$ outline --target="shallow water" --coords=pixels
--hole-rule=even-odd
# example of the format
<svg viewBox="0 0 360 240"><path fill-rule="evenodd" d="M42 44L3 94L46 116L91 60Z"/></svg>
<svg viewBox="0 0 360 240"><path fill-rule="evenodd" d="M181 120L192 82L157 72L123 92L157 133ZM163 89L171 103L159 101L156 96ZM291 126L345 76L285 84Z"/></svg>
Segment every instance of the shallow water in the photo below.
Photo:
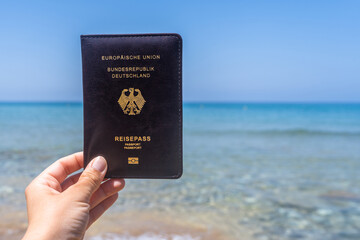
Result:
<svg viewBox="0 0 360 240"><path fill-rule="evenodd" d="M106 216L94 225L88 235L88 239L170 239L183 240L191 239L243 239L360 239L360 104L184 104L184 176L178 180L127 180L127 186L121 193L119 199ZM0 173L0 212L3 217L0 221L0 235L7 239L20 235L26 227L24 189L31 180L52 162L61 157L82 150L82 104L56 104L0 104Z"/></svg>

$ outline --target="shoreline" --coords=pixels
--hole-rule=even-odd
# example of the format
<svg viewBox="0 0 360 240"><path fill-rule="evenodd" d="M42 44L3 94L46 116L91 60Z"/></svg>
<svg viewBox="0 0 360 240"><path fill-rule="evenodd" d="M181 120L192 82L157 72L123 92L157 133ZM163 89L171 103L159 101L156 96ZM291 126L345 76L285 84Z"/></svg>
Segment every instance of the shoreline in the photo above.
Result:
<svg viewBox="0 0 360 240"><path fill-rule="evenodd" d="M184 215L173 213L157 211L140 211L132 210L123 212L110 209L110 212L105 213L101 218L90 227L85 236L84 240L109 240L107 239L117 240L156 239L203 240L236 240L234 233L228 232L220 226L215 226L202 220L208 217L199 215L195 218L189 218L194 214L190 213ZM26 211L2 207L0 212L2 216L0 223L0 239L5 239L10 240L21 239L25 233L27 226L27 216ZM242 240L254 240L252 236L254 232L249 229L242 229ZM236 227L243 228L241 226Z"/></svg>

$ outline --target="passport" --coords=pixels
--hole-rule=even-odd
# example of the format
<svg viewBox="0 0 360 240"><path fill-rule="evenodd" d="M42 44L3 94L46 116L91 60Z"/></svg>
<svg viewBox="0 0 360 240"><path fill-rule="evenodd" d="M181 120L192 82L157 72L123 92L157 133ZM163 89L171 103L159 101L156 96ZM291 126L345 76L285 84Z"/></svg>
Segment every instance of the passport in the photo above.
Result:
<svg viewBox="0 0 360 240"><path fill-rule="evenodd" d="M108 168L105 178L148 178L171 179L179 178L182 174L183 169L182 120L182 37L178 34L116 34L114 35L81 35L81 39L83 98L84 138L84 168L95 156L102 156L107 160Z"/></svg>

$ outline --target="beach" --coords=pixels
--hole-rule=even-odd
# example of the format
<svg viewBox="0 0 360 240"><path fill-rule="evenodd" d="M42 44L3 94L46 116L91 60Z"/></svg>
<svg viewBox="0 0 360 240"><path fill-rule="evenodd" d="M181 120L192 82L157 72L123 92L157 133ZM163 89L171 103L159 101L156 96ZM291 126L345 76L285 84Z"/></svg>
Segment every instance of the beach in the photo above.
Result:
<svg viewBox="0 0 360 240"><path fill-rule="evenodd" d="M360 104L311 104L213 103L185 103L184 108L184 175L178 180L151 180L127 179L125 189L120 192L118 200L103 217L89 229L85 239L94 240L110 239L135 240L169 239L174 240L212 239L217 240L253 239L266 240L308 239L320 240L345 239L360 239ZM26 204L24 193L25 188L42 170L61 157L82 150L83 139L82 116L82 105L78 103L0 103L0 162L0 239L20 239L27 227Z"/></svg>

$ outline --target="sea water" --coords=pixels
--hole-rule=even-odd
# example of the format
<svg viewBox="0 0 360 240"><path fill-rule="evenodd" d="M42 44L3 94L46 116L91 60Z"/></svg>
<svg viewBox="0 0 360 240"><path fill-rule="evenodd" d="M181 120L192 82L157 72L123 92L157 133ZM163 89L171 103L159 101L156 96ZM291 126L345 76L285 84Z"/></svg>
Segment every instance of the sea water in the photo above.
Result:
<svg viewBox="0 0 360 240"><path fill-rule="evenodd" d="M115 230L124 223L113 221L114 229L107 229L108 233L100 232L91 239L150 239L151 235L161 239L284 239L360 239L360 104L328 104L186 103L183 110L184 118L184 174L180 180L127 180L125 188L110 211L117 216L132 216L133 220L129 225L150 219L152 223L134 237L132 231ZM26 185L45 168L60 157L82 150L83 143L82 108L81 103L0 103L0 210L2 215L12 211L26 212L24 192ZM11 232L1 231L8 225L0 220L0 234L10 239ZM169 216L166 224L176 223L182 225L173 230L160 220ZM166 229L153 228L156 224Z"/></svg>

